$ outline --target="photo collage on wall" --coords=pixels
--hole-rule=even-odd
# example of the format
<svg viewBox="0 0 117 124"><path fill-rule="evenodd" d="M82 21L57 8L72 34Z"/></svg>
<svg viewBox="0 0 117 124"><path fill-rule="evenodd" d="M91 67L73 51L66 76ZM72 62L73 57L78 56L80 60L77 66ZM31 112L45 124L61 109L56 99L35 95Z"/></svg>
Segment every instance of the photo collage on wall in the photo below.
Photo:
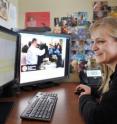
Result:
<svg viewBox="0 0 117 124"><path fill-rule="evenodd" d="M60 17L62 18L55 17L54 20L54 24L55 28L58 27L60 27L61 29L61 33L68 34L68 33L72 33L72 31L74 28L72 27L82 26L87 25L89 23L88 20L88 16L87 12L76 12L72 13L72 14L65 17ZM60 33L59 30L58 32ZM60 28L56 28L58 29Z"/></svg>
<svg viewBox="0 0 117 124"><path fill-rule="evenodd" d="M90 38L88 30L90 23L88 20L88 13L86 12L75 12L70 15L66 17L61 17L60 19L58 18L54 18L54 22L55 30L52 32L56 33L69 34L71 35L71 43L70 56L70 60L71 66L73 69L72 68L73 72L75 68L77 68L76 71L80 71L79 67L78 66L80 63L85 62L89 59L89 58L94 56L94 54L91 49L91 43L92 43Z"/></svg>
<svg viewBox="0 0 117 124"><path fill-rule="evenodd" d="M87 67L96 68L100 66L98 64L97 66L95 59L95 55L93 51L91 49L93 41L91 40L89 32L89 28L90 24L91 24L95 21L102 18L107 16L109 15L116 16L117 18L117 6L112 6L108 5L108 1L104 1L94 0L93 4L93 10L92 8L93 13L93 17L91 21L88 20L88 12L81 12L83 11L77 12L73 12L73 13L68 15L65 17L55 17L54 20L54 28L53 32L56 33L61 34L59 33L66 34L70 34L71 38L71 42L70 57L70 62L71 72L79 72L83 70L83 69Z"/></svg>
<svg viewBox="0 0 117 124"><path fill-rule="evenodd" d="M116 16L117 18L117 6L110 6L108 5L108 1L100 1L96 0L98 1L94 1L93 6L93 18L92 22L89 22L88 20L88 16L87 12L75 12L70 15L72 15L71 17L75 20L69 22L76 22L74 23L66 23L68 32L67 33L71 35L71 43L70 60L71 64L73 67L74 68L78 67L78 72L79 72L86 67L83 65L87 64L87 66L95 67L99 66L96 63L95 59L94 55L95 56L94 52L91 50L92 44L93 43L90 37L89 32L89 28L90 24L94 21L110 15L112 16ZM63 20L65 20L64 18ZM64 33L63 31L62 33ZM91 64L92 63L94 64Z"/></svg>

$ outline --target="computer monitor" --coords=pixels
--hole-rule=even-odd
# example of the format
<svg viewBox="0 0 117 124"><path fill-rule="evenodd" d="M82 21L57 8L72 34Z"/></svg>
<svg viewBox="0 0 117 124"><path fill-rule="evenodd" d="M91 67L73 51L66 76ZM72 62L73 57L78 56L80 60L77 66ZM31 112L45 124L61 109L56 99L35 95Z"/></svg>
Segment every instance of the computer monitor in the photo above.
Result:
<svg viewBox="0 0 117 124"><path fill-rule="evenodd" d="M1 26L0 27L0 95L2 95L4 93L4 89L5 89L10 86L14 84L16 79L16 59L17 49L18 41L17 43L18 38L18 34L17 33L5 28ZM9 91L5 91L7 94L8 92ZM9 87L8 89L10 90Z"/></svg>
<svg viewBox="0 0 117 124"><path fill-rule="evenodd" d="M65 35L48 33L38 33L20 32L21 39L21 43L20 62L20 86L43 84L45 83L49 85L49 82L55 82L59 79L62 79L68 76L69 76L69 51L70 37L69 35ZM32 44L34 43L33 40L36 40L36 45ZM37 51L39 52L36 52ZM37 55L34 55L35 54Z"/></svg>

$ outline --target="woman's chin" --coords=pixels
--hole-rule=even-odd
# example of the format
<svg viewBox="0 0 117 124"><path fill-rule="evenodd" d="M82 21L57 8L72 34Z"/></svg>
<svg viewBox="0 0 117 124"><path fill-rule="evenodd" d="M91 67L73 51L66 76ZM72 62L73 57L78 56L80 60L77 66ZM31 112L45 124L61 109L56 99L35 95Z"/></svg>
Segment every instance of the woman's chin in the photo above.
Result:
<svg viewBox="0 0 117 124"><path fill-rule="evenodd" d="M100 59L96 59L96 63L99 64L101 64L106 63L104 61Z"/></svg>

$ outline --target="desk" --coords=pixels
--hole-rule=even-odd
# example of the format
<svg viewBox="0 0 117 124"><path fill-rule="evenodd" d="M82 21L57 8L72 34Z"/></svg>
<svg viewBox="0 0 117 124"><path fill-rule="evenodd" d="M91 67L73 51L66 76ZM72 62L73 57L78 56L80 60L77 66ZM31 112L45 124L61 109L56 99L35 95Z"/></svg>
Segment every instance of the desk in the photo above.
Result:
<svg viewBox="0 0 117 124"><path fill-rule="evenodd" d="M8 98L4 98L3 101L14 101L15 103L8 118L7 119L5 124L84 124L83 120L80 115L78 107L78 96L74 94L74 90L77 85L77 83L62 83L58 86L57 86L49 88L41 89L30 91L23 91L18 95L14 97ZM24 109L27 105L33 95L39 91L54 92L56 92L58 95L58 99L54 114L51 122L47 122L31 120L22 120L20 117L20 115Z"/></svg>

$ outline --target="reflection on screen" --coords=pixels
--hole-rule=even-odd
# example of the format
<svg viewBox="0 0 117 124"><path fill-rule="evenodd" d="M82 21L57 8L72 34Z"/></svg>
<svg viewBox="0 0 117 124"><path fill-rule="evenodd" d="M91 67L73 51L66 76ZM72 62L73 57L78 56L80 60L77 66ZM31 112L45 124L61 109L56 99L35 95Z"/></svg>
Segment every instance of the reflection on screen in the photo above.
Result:
<svg viewBox="0 0 117 124"><path fill-rule="evenodd" d="M18 38L14 35L12 35L2 31L0 31L0 86L4 85L9 82L13 80L14 79L15 63L16 46L16 38Z"/></svg>
<svg viewBox="0 0 117 124"><path fill-rule="evenodd" d="M20 71L20 83L23 84L27 83L28 82L41 81L45 81L45 80L57 78L66 76L65 75L65 69L66 53L67 41L68 37L63 36L47 35L31 34L25 33L21 33L21 57L20 62L21 66ZM37 43L36 47L33 46L35 46L32 41L34 40L32 39L36 39L36 43ZM36 54L36 57L33 55ZM32 59L33 61L32 63L31 61ZM44 53L42 52L45 51ZM40 54L39 52L40 50ZM41 54L42 53L44 54ZM29 62L30 61L30 64Z"/></svg>

